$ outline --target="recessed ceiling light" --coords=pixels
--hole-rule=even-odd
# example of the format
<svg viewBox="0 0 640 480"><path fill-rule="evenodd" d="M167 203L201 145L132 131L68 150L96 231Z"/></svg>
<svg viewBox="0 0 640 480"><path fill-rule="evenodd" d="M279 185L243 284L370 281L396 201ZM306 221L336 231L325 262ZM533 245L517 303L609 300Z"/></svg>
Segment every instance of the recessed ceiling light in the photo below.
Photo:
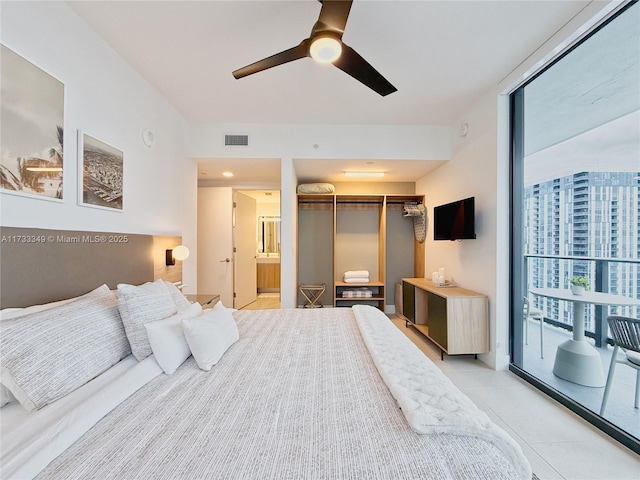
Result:
<svg viewBox="0 0 640 480"><path fill-rule="evenodd" d="M224 173L223 171L223 176L228 177L232 177L235 175L232 172L226 171Z"/></svg>
<svg viewBox="0 0 640 480"><path fill-rule="evenodd" d="M354 177L367 178L379 178L384 176L384 172L357 172L345 171L344 174L345 177L356 178Z"/></svg>

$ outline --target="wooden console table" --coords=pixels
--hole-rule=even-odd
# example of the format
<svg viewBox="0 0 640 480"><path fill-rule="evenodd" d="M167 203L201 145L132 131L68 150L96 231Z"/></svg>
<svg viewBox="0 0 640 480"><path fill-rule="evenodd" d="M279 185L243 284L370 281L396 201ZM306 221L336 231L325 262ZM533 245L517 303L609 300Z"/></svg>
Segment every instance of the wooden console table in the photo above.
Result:
<svg viewBox="0 0 640 480"><path fill-rule="evenodd" d="M471 354L487 353L489 349L488 320L488 296L458 287L438 287L425 278L402 278L403 300L403 314L406 320L406 326L411 325L439 347L441 351L441 359L446 355Z"/></svg>

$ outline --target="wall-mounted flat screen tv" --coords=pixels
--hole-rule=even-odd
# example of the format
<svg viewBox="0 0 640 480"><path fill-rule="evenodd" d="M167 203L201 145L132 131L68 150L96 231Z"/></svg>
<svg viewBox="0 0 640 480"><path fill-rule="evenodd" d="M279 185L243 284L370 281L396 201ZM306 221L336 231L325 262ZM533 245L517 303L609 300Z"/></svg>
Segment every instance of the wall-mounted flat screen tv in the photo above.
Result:
<svg viewBox="0 0 640 480"><path fill-rule="evenodd" d="M472 197L447 204L434 207L434 214L433 218L434 230L434 240L450 240L475 239L475 202L474 197Z"/></svg>

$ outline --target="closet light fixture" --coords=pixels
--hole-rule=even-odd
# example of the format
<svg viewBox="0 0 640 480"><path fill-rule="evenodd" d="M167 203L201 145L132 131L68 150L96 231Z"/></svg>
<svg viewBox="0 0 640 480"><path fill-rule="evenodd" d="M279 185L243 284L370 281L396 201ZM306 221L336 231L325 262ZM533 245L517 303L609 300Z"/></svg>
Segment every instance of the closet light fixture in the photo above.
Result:
<svg viewBox="0 0 640 480"><path fill-rule="evenodd" d="M361 172L345 171L344 174L345 177L354 178L358 177L361 178L379 178L384 176L384 172Z"/></svg>
<svg viewBox="0 0 640 480"><path fill-rule="evenodd" d="M224 173L223 171L223 176L225 177L229 177L229 178L234 176L234 174L233 173L229 171L225 171Z"/></svg>
<svg viewBox="0 0 640 480"><path fill-rule="evenodd" d="M190 254L189 248L184 245L179 245L171 249L166 249L166 265L169 266L175 265L177 259L178 260L182 261L188 258Z"/></svg>

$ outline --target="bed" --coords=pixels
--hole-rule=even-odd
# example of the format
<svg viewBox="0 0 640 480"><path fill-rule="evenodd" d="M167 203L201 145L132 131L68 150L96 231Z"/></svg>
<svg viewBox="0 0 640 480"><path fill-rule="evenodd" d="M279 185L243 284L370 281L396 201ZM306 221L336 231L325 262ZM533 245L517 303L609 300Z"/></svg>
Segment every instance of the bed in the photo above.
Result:
<svg viewBox="0 0 640 480"><path fill-rule="evenodd" d="M210 371L202 370L192 355L171 374L164 374L153 353L140 361L129 355L83 386L44 406L28 413L18 401L2 406L2 478L54 479L67 478L190 478L241 479L257 478L388 479L426 478L437 479L491 478L496 479L531 478L530 467L516 443L481 412L376 308L362 306L353 308L303 309L226 312L237 326L239 339L231 344Z"/></svg>
<svg viewBox="0 0 640 480"><path fill-rule="evenodd" d="M67 254L79 255L68 243L41 245L2 245L3 290L0 317L0 477L4 479L59 479L63 478L252 479L531 479L531 469L518 444L473 404L382 312L372 307L233 311L220 303L208 311L188 301L171 282L153 276L153 256L164 259L164 247L152 254L155 239L141 238L107 252L99 245L81 245L82 263L63 260ZM95 238L95 233L2 228L0 234L14 238ZM139 269L130 266L141 259L148 272L139 280ZM32 276L38 274L39 288L22 288L6 283L33 285ZM107 270L112 279L102 286L99 280ZM125 275L112 259L117 258L128 270Z"/></svg>

